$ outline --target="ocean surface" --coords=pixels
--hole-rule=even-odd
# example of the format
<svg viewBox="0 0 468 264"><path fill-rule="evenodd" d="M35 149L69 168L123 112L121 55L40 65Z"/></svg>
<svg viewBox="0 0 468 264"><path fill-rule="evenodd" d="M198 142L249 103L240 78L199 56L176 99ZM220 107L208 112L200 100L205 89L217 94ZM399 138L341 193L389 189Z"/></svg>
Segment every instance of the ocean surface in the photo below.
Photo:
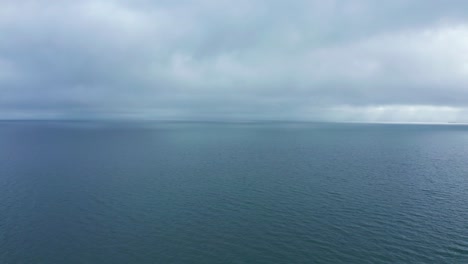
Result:
<svg viewBox="0 0 468 264"><path fill-rule="evenodd" d="M295 123L91 122L5 121L0 123L0 264L147 263L382 263L468 263L468 125L418 125Z"/></svg>

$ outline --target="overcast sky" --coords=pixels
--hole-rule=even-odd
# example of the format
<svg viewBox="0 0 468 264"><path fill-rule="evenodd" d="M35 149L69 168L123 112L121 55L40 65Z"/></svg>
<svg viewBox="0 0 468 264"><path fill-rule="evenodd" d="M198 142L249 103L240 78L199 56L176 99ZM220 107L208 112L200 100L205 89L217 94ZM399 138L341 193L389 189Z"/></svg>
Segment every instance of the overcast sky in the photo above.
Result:
<svg viewBox="0 0 468 264"><path fill-rule="evenodd" d="M462 0L345 0L153 0L87 0L75 1L53 0L0 0L0 118L122 118L212 120L300 120L422 122L468 121L468 1Z"/></svg>

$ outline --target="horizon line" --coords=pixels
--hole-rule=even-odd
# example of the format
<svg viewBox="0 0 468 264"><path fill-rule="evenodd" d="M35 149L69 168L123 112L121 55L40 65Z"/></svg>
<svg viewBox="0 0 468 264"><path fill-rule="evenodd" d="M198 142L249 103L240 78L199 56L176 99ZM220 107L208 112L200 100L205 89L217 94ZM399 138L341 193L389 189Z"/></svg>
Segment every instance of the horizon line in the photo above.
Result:
<svg viewBox="0 0 468 264"><path fill-rule="evenodd" d="M468 122L456 122L452 121L442 122L414 121L344 121L322 120L295 120L261 119L240 120L228 119L224 120L206 119L155 119L133 118L71 118L67 119L61 118L18 118L14 118L10 119L6 118L0 118L0 122L151 122L172 123L170 122L179 123L317 123L340 124L383 124L406 125L468 125Z"/></svg>

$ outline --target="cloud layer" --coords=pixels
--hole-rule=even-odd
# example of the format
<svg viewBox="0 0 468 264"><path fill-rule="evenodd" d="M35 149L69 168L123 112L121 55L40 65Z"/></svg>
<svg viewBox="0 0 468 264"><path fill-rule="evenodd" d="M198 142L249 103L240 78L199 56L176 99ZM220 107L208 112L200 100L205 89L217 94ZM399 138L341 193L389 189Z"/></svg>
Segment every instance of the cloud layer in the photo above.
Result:
<svg viewBox="0 0 468 264"><path fill-rule="evenodd" d="M0 118L139 118L162 119L250 119L365 121L416 121L425 122L468 121L468 17L463 10L468 10L467 1L401 0L383 2L366 0L304 1L254 0L246 1L208 0L152 1L146 0L20 1L2 0L0 6Z"/></svg>

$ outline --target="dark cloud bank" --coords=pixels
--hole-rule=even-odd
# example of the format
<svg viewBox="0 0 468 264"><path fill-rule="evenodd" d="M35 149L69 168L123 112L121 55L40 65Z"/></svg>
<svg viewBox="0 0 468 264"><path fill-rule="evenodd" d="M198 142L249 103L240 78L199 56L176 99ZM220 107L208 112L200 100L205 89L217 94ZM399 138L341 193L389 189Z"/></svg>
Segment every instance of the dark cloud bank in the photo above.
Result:
<svg viewBox="0 0 468 264"><path fill-rule="evenodd" d="M275 119L280 120L383 121L414 121L427 122L468 121L468 12L468 1L411 0L379 1L364 0L332 1L312 0L290 1L268 0L181 0L177 1L107 0L60 1L56 0L1 0L0 5L0 118L106 118L235 120Z"/></svg>

